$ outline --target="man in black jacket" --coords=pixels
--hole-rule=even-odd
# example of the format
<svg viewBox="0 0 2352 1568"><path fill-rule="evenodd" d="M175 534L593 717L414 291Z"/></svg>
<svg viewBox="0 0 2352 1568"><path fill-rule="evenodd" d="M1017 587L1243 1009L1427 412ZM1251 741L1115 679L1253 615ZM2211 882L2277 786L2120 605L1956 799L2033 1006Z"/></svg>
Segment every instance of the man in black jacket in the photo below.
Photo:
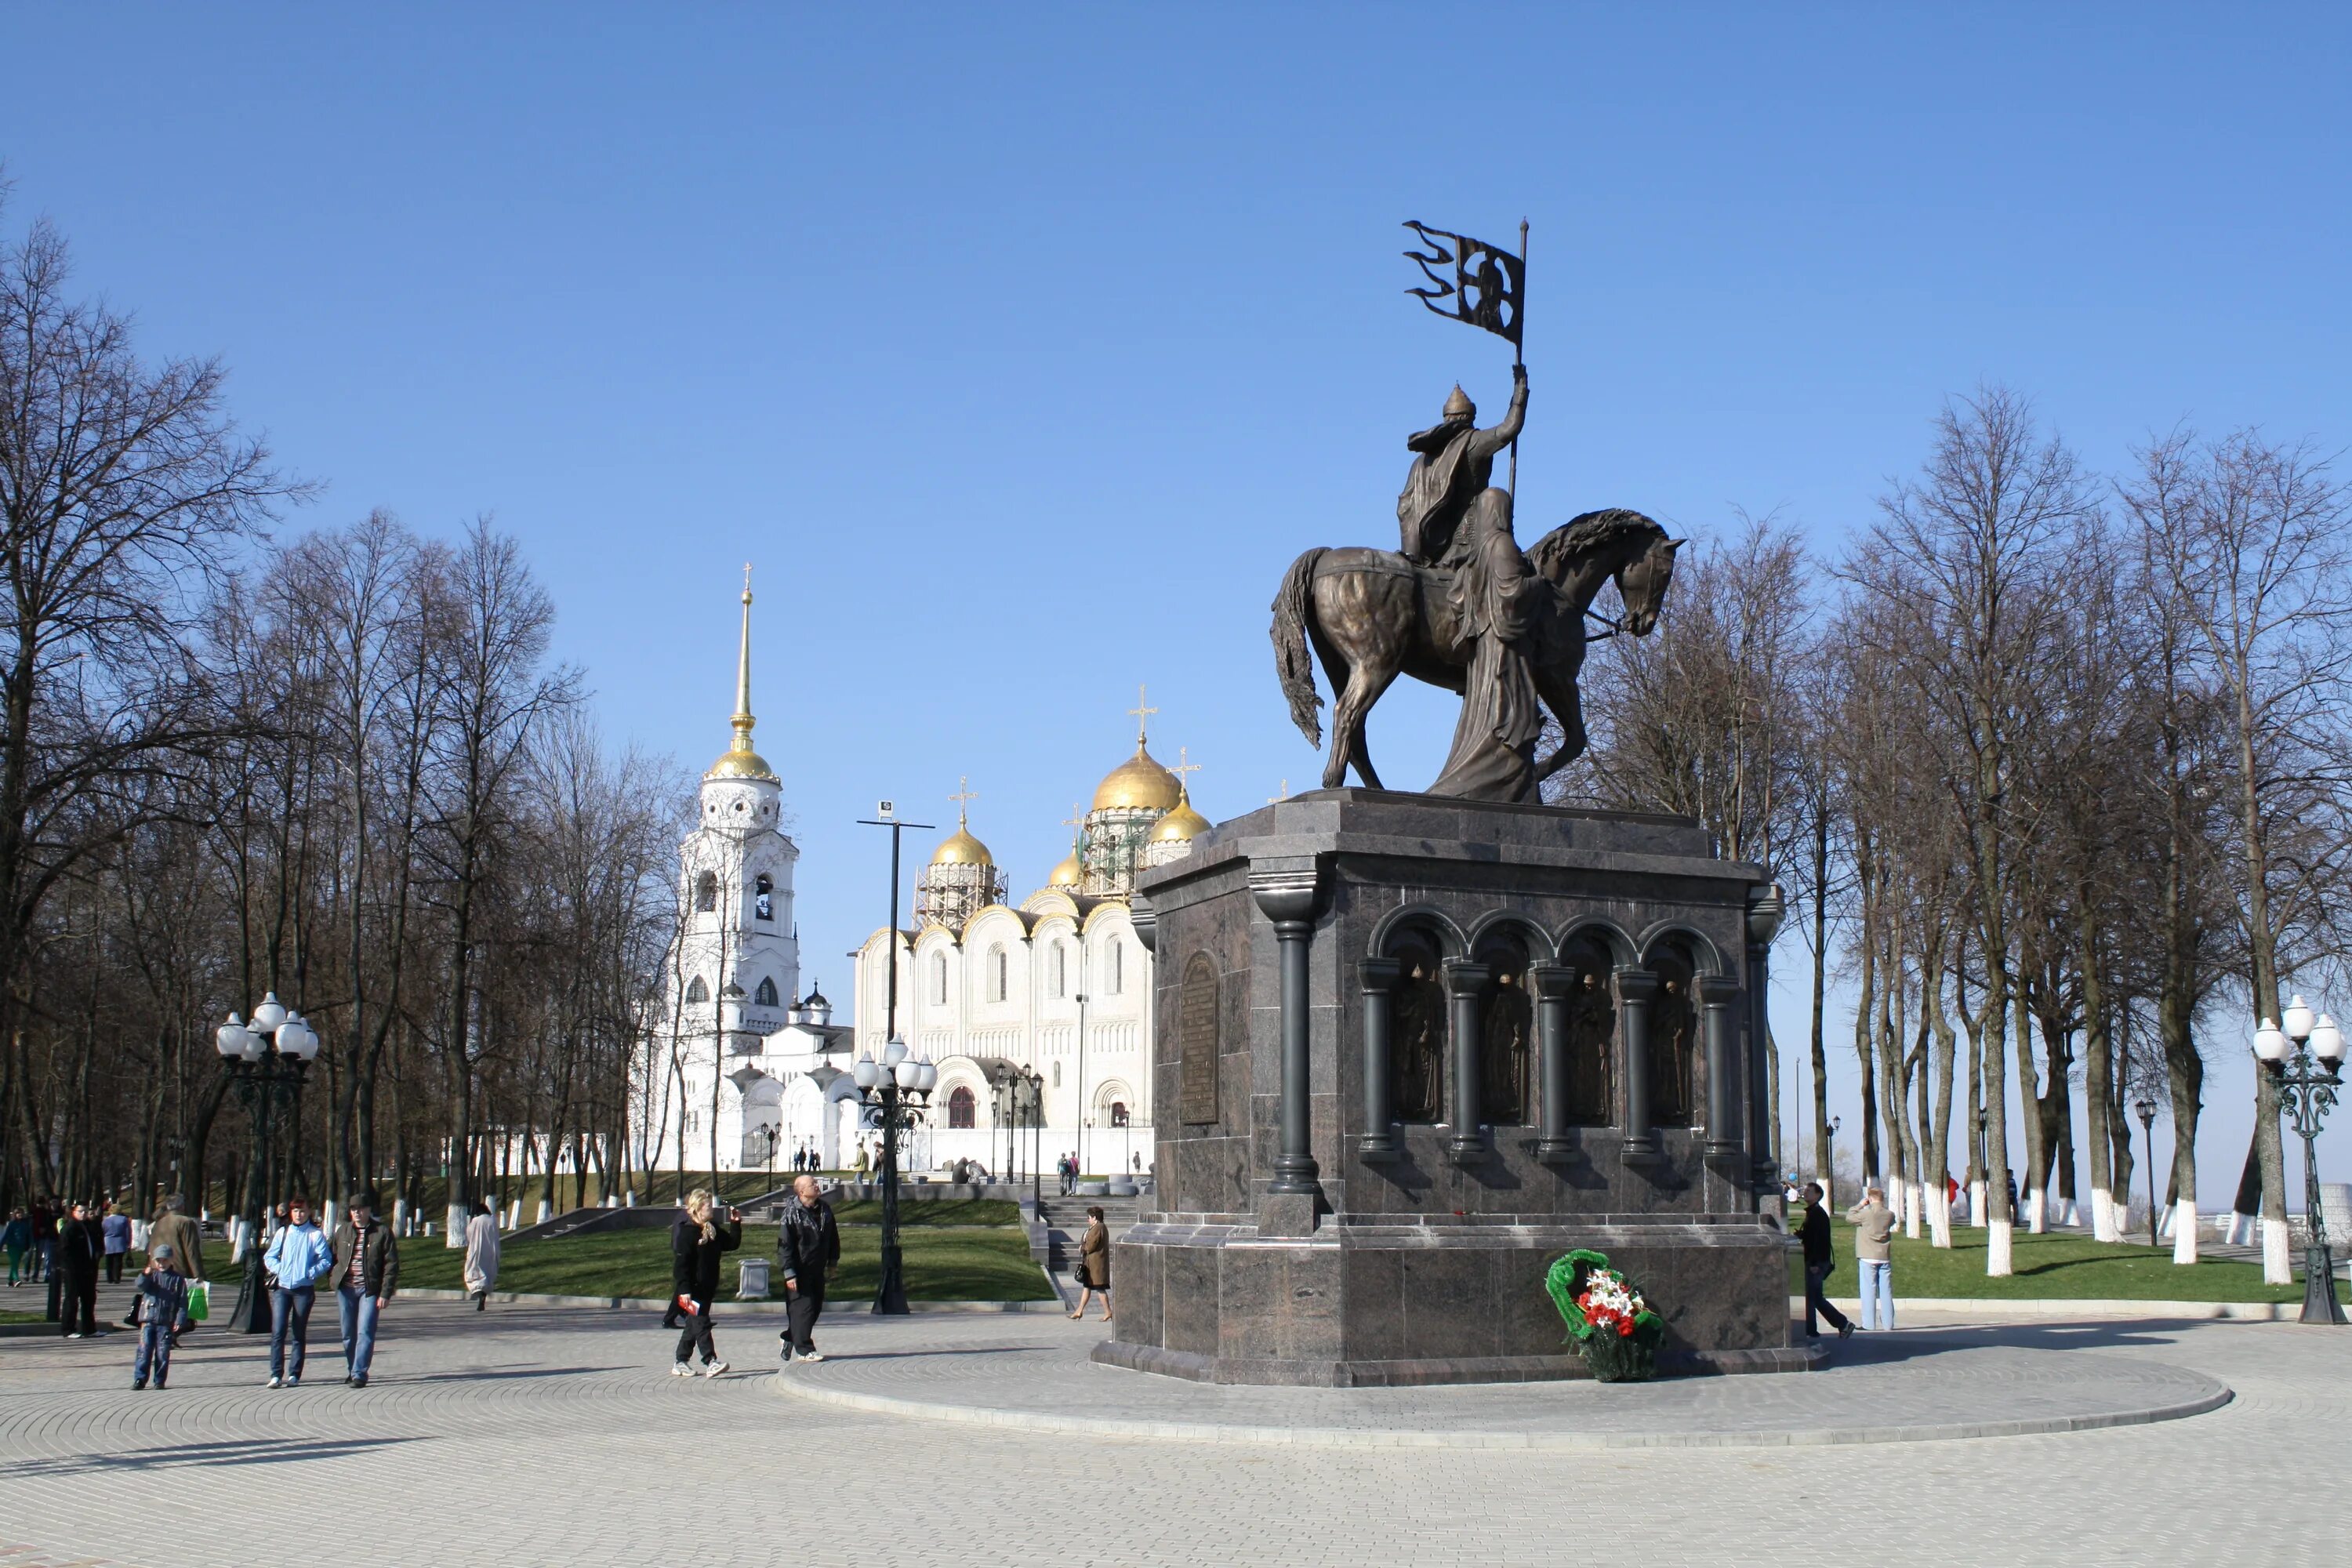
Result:
<svg viewBox="0 0 2352 1568"><path fill-rule="evenodd" d="M1851 1321L1824 1297L1825 1281L1833 1266L1831 1221L1822 1205L1822 1189L1816 1184L1807 1183L1801 1192L1805 1213L1801 1227L1806 1291L1806 1338L1818 1339L1817 1314L1827 1318L1843 1339L1850 1337L1854 1329Z"/></svg>
<svg viewBox="0 0 2352 1568"><path fill-rule="evenodd" d="M59 1226L55 1254L55 1273L61 1284L59 1320L63 1337L70 1339L96 1338L95 1300L99 1275L104 1243L98 1222L90 1217L89 1205L78 1202L71 1206L69 1218Z"/></svg>
<svg viewBox="0 0 2352 1568"><path fill-rule="evenodd" d="M339 1224L331 1240L334 1266L329 1279L338 1293L347 1385L358 1388L367 1387L379 1315L396 1289L398 1265L396 1243L387 1226L374 1217L372 1194L355 1193L348 1199L346 1217Z"/></svg>
<svg viewBox="0 0 2352 1568"><path fill-rule="evenodd" d="M788 1300L788 1328L782 1336L785 1342L783 1358L787 1363L796 1355L803 1361L821 1362L826 1358L814 1348L813 1331L822 1309L826 1286L839 1264L840 1246L835 1215L821 1195L815 1177L804 1173L793 1183L797 1201L787 1206L778 1232L778 1248L782 1276Z"/></svg>

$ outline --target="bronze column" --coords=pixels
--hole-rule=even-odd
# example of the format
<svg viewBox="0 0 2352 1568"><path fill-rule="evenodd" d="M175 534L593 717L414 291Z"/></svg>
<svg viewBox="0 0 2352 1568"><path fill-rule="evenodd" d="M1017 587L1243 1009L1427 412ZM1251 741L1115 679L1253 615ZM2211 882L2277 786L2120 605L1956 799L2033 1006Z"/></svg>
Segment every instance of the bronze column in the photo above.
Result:
<svg viewBox="0 0 2352 1568"><path fill-rule="evenodd" d="M1622 966L1614 972L1618 994L1625 1115L1622 1157L1629 1163L1653 1163L1661 1152L1651 1118L1650 1011L1659 983L1653 973Z"/></svg>
<svg viewBox="0 0 2352 1568"><path fill-rule="evenodd" d="M1777 1120L1771 1095L1770 1062L1773 1052L1769 1023L1769 963L1771 945L1785 915L1784 899L1777 883L1752 889L1747 919L1749 1062L1751 1184L1759 1200L1780 1193L1780 1175L1772 1158Z"/></svg>
<svg viewBox="0 0 2352 1568"><path fill-rule="evenodd" d="M1743 1077L1738 1045L1740 1031L1736 1007L1741 989L1737 980L1727 976L1699 976L1696 987L1703 1009L1707 1069L1707 1136L1704 1152L1710 1160L1730 1160L1743 1153L1745 1148L1740 1101ZM1741 1169L1734 1178L1745 1186L1748 1173Z"/></svg>
<svg viewBox="0 0 2352 1568"><path fill-rule="evenodd" d="M1490 976L1490 966L1461 959L1446 959L1442 965L1449 1003L1452 1053L1452 1134L1448 1142L1448 1155L1456 1164L1474 1164L1486 1158L1486 1145L1479 1118L1482 1107L1478 994Z"/></svg>
<svg viewBox="0 0 2352 1568"><path fill-rule="evenodd" d="M1538 963L1528 967L1528 983L1537 999L1537 1022L1539 1056L1540 1131L1537 1152L1538 1160L1558 1164L1573 1159L1578 1148L1570 1136L1568 1121L1569 1013L1573 970L1562 965Z"/></svg>
<svg viewBox="0 0 2352 1568"><path fill-rule="evenodd" d="M1364 1126L1359 1137L1359 1156L1367 1163L1390 1163L1401 1154L1395 1130L1395 1080L1391 992L1401 971L1396 959L1365 959L1360 964L1363 1029L1361 1061Z"/></svg>
<svg viewBox="0 0 2352 1568"><path fill-rule="evenodd" d="M1272 922L1279 951L1280 1091L1278 1125L1279 1142L1269 1194L1285 1196L1313 1195L1318 1193L1318 1165L1312 1153L1308 948L1319 892L1318 868L1310 859L1302 865L1276 866L1251 872L1248 882L1259 909Z"/></svg>

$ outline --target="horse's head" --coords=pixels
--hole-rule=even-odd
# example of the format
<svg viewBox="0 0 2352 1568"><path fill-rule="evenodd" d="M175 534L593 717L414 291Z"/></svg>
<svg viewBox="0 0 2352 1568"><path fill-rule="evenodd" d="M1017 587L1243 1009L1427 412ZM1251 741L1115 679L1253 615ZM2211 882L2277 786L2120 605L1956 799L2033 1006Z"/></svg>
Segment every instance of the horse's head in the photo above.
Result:
<svg viewBox="0 0 2352 1568"><path fill-rule="evenodd" d="M1581 515L1545 535L1527 551L1531 563L1556 585L1580 614L1589 607L1603 581L1615 580L1624 612L1621 626L1633 635L1645 635L1654 628L1671 582L1675 553L1684 541L1669 539L1665 530L1653 520L1630 509L1608 509Z"/></svg>
<svg viewBox="0 0 2352 1568"><path fill-rule="evenodd" d="M1675 552L1686 540L1667 539L1662 531L1657 538L1617 572L1615 581L1624 612L1619 624L1624 631L1635 636L1645 636L1654 627L1672 581Z"/></svg>

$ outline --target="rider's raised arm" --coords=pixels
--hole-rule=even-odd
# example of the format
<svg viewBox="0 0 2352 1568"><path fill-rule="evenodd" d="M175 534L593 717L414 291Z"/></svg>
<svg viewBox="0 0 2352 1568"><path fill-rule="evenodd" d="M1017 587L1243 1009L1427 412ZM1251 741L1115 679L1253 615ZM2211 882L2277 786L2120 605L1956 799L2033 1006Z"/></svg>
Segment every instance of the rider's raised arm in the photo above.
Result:
<svg viewBox="0 0 2352 1568"><path fill-rule="evenodd" d="M1528 382L1524 366L1514 366L1515 386L1505 417L1494 427L1475 432L1471 441L1472 449L1478 457L1490 457L1505 448L1518 436L1524 423L1528 392Z"/></svg>

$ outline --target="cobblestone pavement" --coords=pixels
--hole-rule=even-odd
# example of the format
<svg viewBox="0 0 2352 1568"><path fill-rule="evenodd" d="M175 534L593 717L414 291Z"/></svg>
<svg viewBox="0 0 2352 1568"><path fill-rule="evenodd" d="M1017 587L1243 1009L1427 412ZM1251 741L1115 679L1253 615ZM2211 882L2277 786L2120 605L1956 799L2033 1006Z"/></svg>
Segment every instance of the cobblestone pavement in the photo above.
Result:
<svg viewBox="0 0 2352 1568"><path fill-rule="evenodd" d="M1707 1399L1735 1397L1732 1384L1854 1384L2042 1352L2137 1377L2175 1369L2234 1389L2225 1407L2182 1420L2074 1433L1834 1448L1409 1449L1223 1444L988 1429L827 1405L781 1394L773 1380L774 1313L722 1317L719 1346L743 1370L716 1382L667 1375L672 1336L640 1314L394 1303L370 1389L342 1387L331 1309L316 1319L310 1381L296 1391L264 1390L264 1346L210 1329L191 1339L164 1393L130 1391L130 1336L84 1343L0 1340L0 1568L111 1563L152 1568L274 1568L278 1564L1528 1564L1581 1556L1609 1539L1639 1562L1996 1563L2341 1563L2345 1552L2339 1490L2352 1384L2352 1334L2273 1324L2094 1324L1894 1334L1824 1373L1709 1382ZM1029 1354L1075 1355L1102 1331L1057 1319L870 1321L844 1314L822 1336L843 1359L886 1353L910 1374Z"/></svg>

